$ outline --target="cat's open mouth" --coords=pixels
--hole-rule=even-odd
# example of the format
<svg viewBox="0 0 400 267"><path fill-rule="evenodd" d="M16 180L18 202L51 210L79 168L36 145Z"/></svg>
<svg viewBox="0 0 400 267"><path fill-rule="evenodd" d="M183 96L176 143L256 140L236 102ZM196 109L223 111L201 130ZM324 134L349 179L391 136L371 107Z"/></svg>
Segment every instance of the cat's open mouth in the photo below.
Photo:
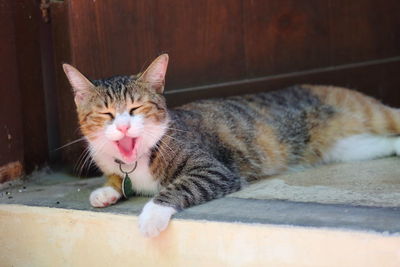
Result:
<svg viewBox="0 0 400 267"><path fill-rule="evenodd" d="M126 136L125 137L115 142L123 158L128 160L132 159L134 152L137 138L134 138Z"/></svg>

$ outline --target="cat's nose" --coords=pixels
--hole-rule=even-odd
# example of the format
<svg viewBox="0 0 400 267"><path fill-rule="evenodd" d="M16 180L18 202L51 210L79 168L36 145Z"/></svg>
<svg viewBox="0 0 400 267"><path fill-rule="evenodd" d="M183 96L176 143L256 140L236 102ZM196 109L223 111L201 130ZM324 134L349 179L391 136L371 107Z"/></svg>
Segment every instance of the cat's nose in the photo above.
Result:
<svg viewBox="0 0 400 267"><path fill-rule="evenodd" d="M118 130L125 134L128 130L130 127L130 125L124 124L120 125L118 125L117 128Z"/></svg>

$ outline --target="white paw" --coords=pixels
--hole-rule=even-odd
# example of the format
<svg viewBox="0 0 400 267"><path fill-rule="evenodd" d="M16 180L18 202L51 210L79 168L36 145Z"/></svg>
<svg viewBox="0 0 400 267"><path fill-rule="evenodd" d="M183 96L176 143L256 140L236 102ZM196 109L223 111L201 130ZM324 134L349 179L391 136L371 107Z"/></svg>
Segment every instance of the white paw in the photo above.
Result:
<svg viewBox="0 0 400 267"><path fill-rule="evenodd" d="M160 232L166 229L169 223L171 216L177 212L174 208L160 205L155 203L151 199L144 207L139 217L139 227L140 231L144 236L149 237L154 237L160 234Z"/></svg>
<svg viewBox="0 0 400 267"><path fill-rule="evenodd" d="M121 198L121 194L112 187L110 186L105 186L107 187L102 187L95 190L91 193L89 198L90 202L90 204L94 207L105 207L115 203Z"/></svg>

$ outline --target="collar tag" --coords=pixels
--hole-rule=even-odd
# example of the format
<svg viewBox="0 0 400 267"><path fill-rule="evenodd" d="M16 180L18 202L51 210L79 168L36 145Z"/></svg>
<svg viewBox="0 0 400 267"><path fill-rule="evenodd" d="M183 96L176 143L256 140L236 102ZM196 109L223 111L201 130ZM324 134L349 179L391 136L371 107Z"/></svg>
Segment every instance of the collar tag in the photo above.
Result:
<svg viewBox="0 0 400 267"><path fill-rule="evenodd" d="M134 196L135 194L135 192L134 192L131 180L127 173L125 173L125 175L122 181L122 187L121 185L122 191L123 196L127 199Z"/></svg>
<svg viewBox="0 0 400 267"><path fill-rule="evenodd" d="M120 170L124 175L121 186L123 196L127 199L133 196L135 196L135 192L133 188L132 182L129 176L129 174L133 172L136 169L137 165L137 160L135 163L134 167L129 171L124 171L122 167L122 164L126 164L125 163L117 159L115 161L119 166Z"/></svg>

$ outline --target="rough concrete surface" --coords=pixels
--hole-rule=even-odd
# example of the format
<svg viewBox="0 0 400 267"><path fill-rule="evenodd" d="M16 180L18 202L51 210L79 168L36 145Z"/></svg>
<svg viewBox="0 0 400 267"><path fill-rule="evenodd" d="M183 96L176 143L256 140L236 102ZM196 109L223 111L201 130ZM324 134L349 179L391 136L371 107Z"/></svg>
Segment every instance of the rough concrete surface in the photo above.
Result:
<svg viewBox="0 0 400 267"><path fill-rule="evenodd" d="M173 217L184 219L273 224L296 225L315 227L327 227L395 233L400 233L400 168L397 168L400 159L394 158L388 158L372 161L330 165L272 177L249 186L241 191L211 202L188 209ZM80 179L61 173L38 173L23 181L10 182L2 185L0 189L0 204L19 204L31 206L53 207L111 213L138 215L149 198L143 197L134 197L128 200L121 201L116 205L101 209L90 207L88 199L90 192L104 182L103 178Z"/></svg>
<svg viewBox="0 0 400 267"><path fill-rule="evenodd" d="M338 204L357 205L375 207L400 207L400 158L388 158L368 161L327 165L287 174L282 175L278 175L251 185L243 190L231 195L233 197L257 199L270 199L285 200L297 202L309 202L331 204Z"/></svg>

